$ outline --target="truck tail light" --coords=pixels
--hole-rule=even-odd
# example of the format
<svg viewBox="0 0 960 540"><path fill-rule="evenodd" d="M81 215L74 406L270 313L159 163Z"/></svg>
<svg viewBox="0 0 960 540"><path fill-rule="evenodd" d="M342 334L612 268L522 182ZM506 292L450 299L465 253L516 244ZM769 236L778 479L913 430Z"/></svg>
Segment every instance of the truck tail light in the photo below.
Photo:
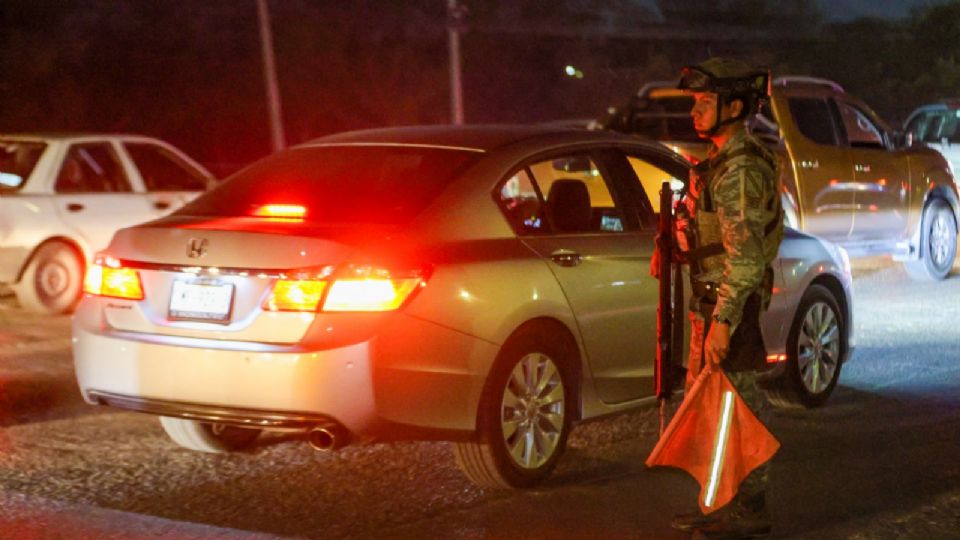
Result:
<svg viewBox="0 0 960 540"><path fill-rule="evenodd" d="M98 257L88 269L84 279L84 292L94 295L108 297L133 300L142 300L144 295L139 273L133 268L124 268L118 260L111 257Z"/></svg>

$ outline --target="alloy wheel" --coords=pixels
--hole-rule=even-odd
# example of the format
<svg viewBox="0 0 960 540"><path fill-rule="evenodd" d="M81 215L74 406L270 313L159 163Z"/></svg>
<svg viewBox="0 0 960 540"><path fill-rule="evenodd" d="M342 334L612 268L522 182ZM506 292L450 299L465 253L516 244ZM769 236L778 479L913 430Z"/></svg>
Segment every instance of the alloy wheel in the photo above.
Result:
<svg viewBox="0 0 960 540"><path fill-rule="evenodd" d="M535 469L547 462L556 451L565 425L564 387L558 368L551 358L541 353L530 353L521 358L512 371L504 388L501 406L501 429L508 453L515 464L524 469Z"/></svg>
<svg viewBox="0 0 960 540"><path fill-rule="evenodd" d="M70 271L57 261L53 261L42 265L37 275L37 280L38 290L41 296L48 299L55 299L66 291L70 282Z"/></svg>
<svg viewBox="0 0 960 540"><path fill-rule="evenodd" d="M800 328L797 343L797 356L799 372L804 385L809 392L818 394L826 390L830 384L839 365L841 333L838 318L829 305L823 302L816 302L809 307Z"/></svg>
<svg viewBox="0 0 960 540"><path fill-rule="evenodd" d="M937 269L942 269L948 263L951 247L951 242L954 241L952 231L952 224L948 222L945 212L937 212L935 218L931 224L929 239L929 246L931 257L931 261Z"/></svg>

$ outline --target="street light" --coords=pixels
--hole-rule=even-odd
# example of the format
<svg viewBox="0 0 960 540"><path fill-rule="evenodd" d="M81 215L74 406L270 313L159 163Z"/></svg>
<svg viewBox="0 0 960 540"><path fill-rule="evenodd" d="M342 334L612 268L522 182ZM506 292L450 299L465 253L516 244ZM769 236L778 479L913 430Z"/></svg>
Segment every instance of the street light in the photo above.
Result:
<svg viewBox="0 0 960 540"><path fill-rule="evenodd" d="M448 0L447 4L448 50L449 48L450 80L451 110L453 124L459 125L464 123L461 71L461 61L459 33L465 23L467 12L465 7L458 4L456 0Z"/></svg>
<svg viewBox="0 0 960 540"><path fill-rule="evenodd" d="M280 99L276 73L272 36L269 18L268 8L266 0L257 0L259 30L264 66L264 73L270 122L272 148L275 153L285 149L285 140L282 120Z"/></svg>

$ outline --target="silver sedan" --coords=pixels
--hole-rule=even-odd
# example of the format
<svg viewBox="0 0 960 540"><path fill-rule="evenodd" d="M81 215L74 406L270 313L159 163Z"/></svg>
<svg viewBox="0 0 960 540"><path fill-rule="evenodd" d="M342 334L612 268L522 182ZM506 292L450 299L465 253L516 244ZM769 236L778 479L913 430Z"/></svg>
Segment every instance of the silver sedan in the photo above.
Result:
<svg viewBox="0 0 960 540"><path fill-rule="evenodd" d="M663 180L686 178L688 163L662 146L622 135L551 127L437 126L347 133L316 140L255 163L169 217L119 231L85 277L85 294L74 319L74 351L79 388L88 402L157 414L170 438L186 448L217 453L249 446L262 430L302 431L315 448L329 450L346 444L407 438L451 440L462 471L478 485L523 488L544 480L556 466L573 423L652 403L658 284L648 273L658 218L655 191ZM789 231L776 264L775 296L763 323L771 367L766 382L772 399L785 406L815 406L827 399L853 346L850 272L842 250L810 236Z"/></svg>

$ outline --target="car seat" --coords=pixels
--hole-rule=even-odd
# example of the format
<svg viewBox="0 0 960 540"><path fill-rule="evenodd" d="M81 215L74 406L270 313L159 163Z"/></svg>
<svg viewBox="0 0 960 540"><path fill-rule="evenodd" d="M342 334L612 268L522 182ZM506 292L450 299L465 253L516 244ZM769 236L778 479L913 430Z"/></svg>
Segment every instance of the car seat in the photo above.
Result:
<svg viewBox="0 0 960 540"><path fill-rule="evenodd" d="M585 232L590 230L592 211L588 189L583 181L575 179L557 179L550 187L547 199L547 203L554 226L558 232Z"/></svg>

